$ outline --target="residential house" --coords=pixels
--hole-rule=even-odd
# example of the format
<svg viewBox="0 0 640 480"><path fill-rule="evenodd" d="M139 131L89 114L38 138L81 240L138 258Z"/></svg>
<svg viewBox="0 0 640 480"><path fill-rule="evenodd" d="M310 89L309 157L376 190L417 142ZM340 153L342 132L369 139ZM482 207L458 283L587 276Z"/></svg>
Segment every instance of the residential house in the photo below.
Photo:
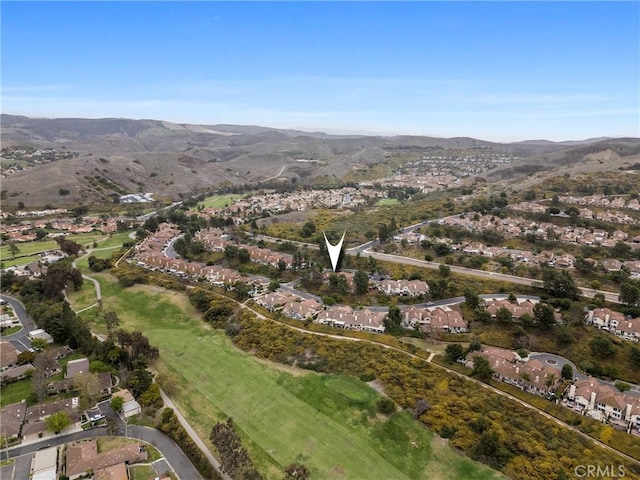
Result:
<svg viewBox="0 0 640 480"><path fill-rule="evenodd" d="M18 358L19 352L15 346L10 342L0 342L0 371L4 371L10 368L14 367L18 365Z"/></svg>
<svg viewBox="0 0 640 480"><path fill-rule="evenodd" d="M608 272L620 271L622 267L622 262L619 261L615 259L606 259L602 261L602 266L605 271Z"/></svg>
<svg viewBox="0 0 640 480"><path fill-rule="evenodd" d="M640 396L619 392L614 386L594 378L590 377L575 382L568 390L566 397L578 412L603 421L609 421L626 425L632 425L640 429Z"/></svg>
<svg viewBox="0 0 640 480"><path fill-rule="evenodd" d="M492 347L486 347L480 352L470 352L466 359L466 366L473 367L473 357L479 355L486 358L494 372L494 377L499 380L513 385L521 389L537 395L545 396L554 392L562 382L561 370L553 366L546 365L534 358L522 358L515 352L509 350Z"/></svg>
<svg viewBox="0 0 640 480"><path fill-rule="evenodd" d="M126 471L126 465L138 463L147 459L147 452L136 443L127 444L115 449L99 453L97 449L97 443L96 439L91 439L73 443L66 448L65 462L65 473L70 480L74 480L85 475L90 471L94 473L120 464L124 465Z"/></svg>
<svg viewBox="0 0 640 480"><path fill-rule="evenodd" d="M45 341L47 343L53 343L53 339L45 330L41 329L35 329L37 330L30 331L27 336L31 341L35 340L36 339L41 339Z"/></svg>
<svg viewBox="0 0 640 480"><path fill-rule="evenodd" d="M0 410L0 436L10 442L19 438L22 426L25 418L26 410L26 401L7 405ZM5 444L0 446L4 448Z"/></svg>
<svg viewBox="0 0 640 480"><path fill-rule="evenodd" d="M624 266L629 272L631 277L634 278L640 278L640 261L626 261L624 262Z"/></svg>
<svg viewBox="0 0 640 480"><path fill-rule="evenodd" d="M26 423L22 427L22 435L25 441L36 440L47 434L54 435L46 430L46 419L53 414L63 411L67 413L71 421L70 429L79 424L81 415L78 409L79 401L79 397L75 397L57 400L53 402L41 403L27 408L25 419Z"/></svg>
<svg viewBox="0 0 640 480"><path fill-rule="evenodd" d="M635 318L633 319L626 319L618 324L615 333L619 336L623 338L637 343L640 342L640 318Z"/></svg>
<svg viewBox="0 0 640 480"><path fill-rule="evenodd" d="M426 332L432 332L463 333L468 331L468 325L464 320L458 306L434 306L428 307L410 306L401 308L402 318L401 325L406 328L410 328L419 329Z"/></svg>
<svg viewBox="0 0 640 480"><path fill-rule="evenodd" d="M135 399L129 390L126 389L113 393L112 397L121 397L124 401L122 410L120 415L125 417L125 419L134 415L141 413L141 406Z"/></svg>
<svg viewBox="0 0 640 480"><path fill-rule="evenodd" d="M287 316L299 320L304 320L308 318L311 318L317 314L322 308L322 304L314 299L307 299L300 301L287 302L282 309L282 313Z"/></svg>
<svg viewBox="0 0 640 480"><path fill-rule="evenodd" d="M120 463L115 465L96 470L94 472L94 480L129 480L127 465L124 463ZM159 477L155 477L156 479Z"/></svg>
<svg viewBox="0 0 640 480"><path fill-rule="evenodd" d="M607 308L598 308L588 312L585 318L585 323L610 332L627 340L636 342L640 342L640 318L627 318L623 313L617 312Z"/></svg>
<svg viewBox="0 0 640 480"><path fill-rule="evenodd" d="M256 303L270 311L274 311L277 309L282 307L289 302L293 302L301 298L291 292L287 291L276 291L274 292L270 292L259 297L255 299Z"/></svg>
<svg viewBox="0 0 640 480"><path fill-rule="evenodd" d="M359 310L355 310L348 306L336 305L320 312L315 321L319 323L342 328L360 331L367 331L375 333L384 333L385 329L384 323L387 313L383 312L374 312L368 309Z"/></svg>
<svg viewBox="0 0 640 480"><path fill-rule="evenodd" d="M426 281L418 280L407 280L403 279L395 280L385 279L378 283L376 286L379 290L388 295L399 295L415 297L429 293L429 287Z"/></svg>
<svg viewBox="0 0 640 480"><path fill-rule="evenodd" d="M70 360L67 364L67 370L65 376L66 379L72 379L77 375L85 373L89 373L89 361L87 357L74 360Z"/></svg>
<svg viewBox="0 0 640 480"><path fill-rule="evenodd" d="M533 310L535 305L537 302L532 300L526 299L525 300L519 299L514 302L512 302L507 299L503 299L499 300L485 300L485 308L494 319L498 310L505 307L512 315L517 320L526 314L533 318L534 314Z"/></svg>
<svg viewBox="0 0 640 480"><path fill-rule="evenodd" d="M8 383L20 380L27 377L28 373L36 369L32 364L25 364L23 365L18 365L8 369L0 372L0 384L4 385Z"/></svg>

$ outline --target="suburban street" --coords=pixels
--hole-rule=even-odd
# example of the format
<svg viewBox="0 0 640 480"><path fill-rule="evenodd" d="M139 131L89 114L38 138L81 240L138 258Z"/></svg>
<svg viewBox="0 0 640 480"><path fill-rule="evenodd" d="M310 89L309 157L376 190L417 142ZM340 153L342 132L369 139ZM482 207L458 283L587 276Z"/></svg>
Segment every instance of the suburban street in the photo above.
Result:
<svg viewBox="0 0 640 480"><path fill-rule="evenodd" d="M31 342L27 336L29 332L34 330L37 328L29 315L27 315L24 305L16 299L10 296L3 294L0 298L6 301L14 310L18 319L22 326L21 330L13 334L1 337L3 341L9 341L21 352L25 351L31 348Z"/></svg>
<svg viewBox="0 0 640 480"><path fill-rule="evenodd" d="M128 427L128 438L137 439L152 445L160 451L171 468L181 480L200 480L202 477L179 447L168 437L158 430L142 426L133 425ZM30 466L32 454L43 448L59 446L79 440L104 436L108 435L104 427L62 435L53 438L49 438L39 442L13 447L7 450L2 450L1 459L4 460L14 458L18 460L12 476L6 477L3 469L1 478L5 480L23 480L29 478L28 471L26 477L22 472L26 471L24 465ZM125 436L124 424L120 419L121 431L115 435Z"/></svg>
<svg viewBox="0 0 640 480"><path fill-rule="evenodd" d="M202 478L190 461L178 446L168 437L157 429L134 425L126 426L118 414L114 412L107 400L98 404L101 413L115 421L119 428L117 435L140 439L155 446L163 455L170 466L182 480L200 479ZM30 456L38 449L48 446L57 446L80 439L90 438L107 435L105 428L82 431L45 439L35 443L25 444L2 450L0 454L0 460L11 458L18 458L17 462L11 468L3 467L0 478L5 479L22 480L29 477ZM13 297L2 295L2 299L7 301L13 308L23 327L19 332L3 338L12 342L19 350L24 351L32 346L27 337L28 332L36 328L32 320L27 314L23 304ZM28 456L29 460L25 461L22 457ZM209 456L213 457L209 452Z"/></svg>
<svg viewBox="0 0 640 480"><path fill-rule="evenodd" d="M417 267L438 270L442 264L437 262L431 262L398 255L388 254L371 250L378 244L378 240L374 240L344 250L343 254L357 255L374 258L378 260L409 265ZM494 272L489 272L482 270L453 265L447 265L453 273L468 275L490 280L503 281L519 285L530 286L538 288L542 287L541 280ZM579 286L582 296L592 298L597 294L603 294L606 301L619 304L618 293L598 290ZM255 235L254 239L277 243L281 243L283 239L261 235ZM402 232L408 232L438 220L430 220L403 228ZM293 241L291 243L297 246L318 250L318 244ZM167 248L167 255L176 259L176 255L172 248Z"/></svg>

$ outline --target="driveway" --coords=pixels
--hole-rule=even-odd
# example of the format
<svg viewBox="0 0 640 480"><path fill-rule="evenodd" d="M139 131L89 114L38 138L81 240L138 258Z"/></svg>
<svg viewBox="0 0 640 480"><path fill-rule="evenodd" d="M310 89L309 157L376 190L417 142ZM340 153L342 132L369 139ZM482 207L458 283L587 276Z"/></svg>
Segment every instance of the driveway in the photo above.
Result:
<svg viewBox="0 0 640 480"><path fill-rule="evenodd" d="M567 364L571 365L573 369L574 379L581 380L589 378L589 376L582 374L573 362L561 356L549 353L534 353L536 352L530 354L530 358L538 360L546 366L550 366L554 368L561 370L564 365Z"/></svg>

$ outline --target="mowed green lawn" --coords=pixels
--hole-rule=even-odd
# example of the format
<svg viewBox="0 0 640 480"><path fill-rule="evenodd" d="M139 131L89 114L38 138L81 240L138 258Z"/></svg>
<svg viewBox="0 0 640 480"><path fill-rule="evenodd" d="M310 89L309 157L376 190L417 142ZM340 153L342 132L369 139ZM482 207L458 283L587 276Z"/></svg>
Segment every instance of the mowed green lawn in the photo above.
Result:
<svg viewBox="0 0 640 480"><path fill-rule="evenodd" d="M78 291L74 291L72 287L67 287L67 298L71 307L76 311L90 306L96 303L97 301L96 291L94 283L86 279L84 279L82 287Z"/></svg>
<svg viewBox="0 0 640 480"><path fill-rule="evenodd" d="M286 368L260 361L236 348L225 335L203 323L184 295L148 286L138 286L122 290L109 275L95 275L100 279L104 298L104 311L116 310L124 328L141 330L160 351L160 359L155 366L159 373L172 379L167 390L194 428L206 440L214 423L231 416L244 438L259 469L268 478L281 479L284 466L298 459L310 468L313 479L478 479L501 478L498 474L453 452L405 412L399 412L388 418L376 416L374 406L379 394L357 379L295 371L296 375L286 372Z"/></svg>
<svg viewBox="0 0 640 480"><path fill-rule="evenodd" d="M241 194L229 194L227 195L218 195L212 196L205 198L203 202L199 202L198 205L201 205L205 208L222 208L233 203L237 200L245 196Z"/></svg>
<svg viewBox="0 0 640 480"><path fill-rule="evenodd" d="M20 249L14 260L9 252L7 242L0 249L0 258L4 262L6 267L17 265L25 265L40 258L37 254L48 251L59 249L59 245L55 240L49 239L41 239L43 240L15 244ZM110 236L98 232L94 232L83 234L71 235L64 237L78 243L84 247L92 248L94 240L97 244L97 249L114 247L112 251L107 251L109 255L125 242L131 240L128 236L130 231L113 234ZM101 251L96 251L94 255L99 256Z"/></svg>

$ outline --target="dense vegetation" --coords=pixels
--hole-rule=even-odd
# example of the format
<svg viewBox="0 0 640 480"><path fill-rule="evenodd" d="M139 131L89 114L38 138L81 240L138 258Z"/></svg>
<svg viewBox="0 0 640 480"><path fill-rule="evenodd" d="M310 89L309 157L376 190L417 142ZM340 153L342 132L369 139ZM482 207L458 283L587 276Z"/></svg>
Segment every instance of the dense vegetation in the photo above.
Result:
<svg viewBox="0 0 640 480"><path fill-rule="evenodd" d="M428 408L418 416L420 420L473 458L484 462L515 478L545 479L567 477L576 465L592 462L619 463L619 457L596 447L589 441L545 418L539 416L503 397L485 390L474 384L431 367L423 360L409 358L404 354L363 342L349 343L302 334L271 322L261 322L244 312L240 317L241 330L234 336L234 343L243 349L255 352L258 356L319 371L354 375L364 379L378 378L384 385L387 394L404 408L415 409L420 400L426 401ZM628 463L628 471L640 474L639 466Z"/></svg>

